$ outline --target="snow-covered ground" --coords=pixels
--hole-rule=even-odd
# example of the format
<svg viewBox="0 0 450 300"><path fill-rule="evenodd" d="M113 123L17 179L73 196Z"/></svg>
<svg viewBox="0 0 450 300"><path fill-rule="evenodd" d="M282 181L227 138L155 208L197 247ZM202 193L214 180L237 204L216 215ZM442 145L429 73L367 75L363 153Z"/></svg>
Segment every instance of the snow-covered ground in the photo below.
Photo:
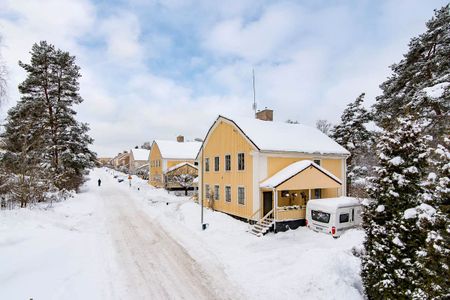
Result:
<svg viewBox="0 0 450 300"><path fill-rule="evenodd" d="M352 248L361 246L364 236L361 230L349 230L338 239L303 228L283 233L269 234L260 239L246 232L248 225L223 214L205 209L205 222L209 223L208 229L202 232L200 224L200 206L187 198L174 196L161 189L154 189L138 178L133 178L131 188L126 180L120 184L112 176L112 171L104 169L95 169L91 175L92 180L87 183L84 191L72 199L56 204L50 209L25 209L0 212L0 299L100 299L179 298L204 298L295 299L303 297L310 299L362 299L359 259L352 255ZM103 182L100 188L95 185L99 177Z"/></svg>

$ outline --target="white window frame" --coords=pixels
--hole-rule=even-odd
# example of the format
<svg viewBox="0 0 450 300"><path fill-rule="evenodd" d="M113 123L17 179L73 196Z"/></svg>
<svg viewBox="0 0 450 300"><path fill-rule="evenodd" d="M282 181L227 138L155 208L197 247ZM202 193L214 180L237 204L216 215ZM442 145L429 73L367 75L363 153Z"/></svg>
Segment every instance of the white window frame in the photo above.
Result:
<svg viewBox="0 0 450 300"><path fill-rule="evenodd" d="M209 184L205 184L205 197L206 199L210 199L210 186Z"/></svg>
<svg viewBox="0 0 450 300"><path fill-rule="evenodd" d="M231 203L232 201L232 189L231 185L225 185L224 188L224 195L225 203ZM227 188L229 188L229 200L227 200Z"/></svg>
<svg viewBox="0 0 450 300"><path fill-rule="evenodd" d="M214 185L214 200L218 201L219 199L220 201L220 185L216 185L218 184Z"/></svg>
<svg viewBox="0 0 450 300"><path fill-rule="evenodd" d="M206 160L204 162L205 166L204 165L205 172L209 172L210 170L210 158L208 157L203 158Z"/></svg>
<svg viewBox="0 0 450 300"><path fill-rule="evenodd" d="M244 152L240 152L238 153L237 154L237 171L240 172L245 171L245 154ZM239 154L242 154L243 156L243 169L239 169Z"/></svg>
<svg viewBox="0 0 450 300"><path fill-rule="evenodd" d="M225 154L224 157L224 168L225 172L230 172L232 168L232 155L230 154ZM227 170L227 158L226 160L227 156L229 156L230 159L229 170Z"/></svg>
<svg viewBox="0 0 450 300"><path fill-rule="evenodd" d="M214 172L220 172L220 156L214 156ZM217 160L218 163L216 165L216 158ZM217 165L217 169L216 171L216 167Z"/></svg>
<svg viewBox="0 0 450 300"><path fill-rule="evenodd" d="M245 186L238 186L237 189L237 201L238 205L240 205L245 206L246 204L245 205L246 201L246 190ZM245 190L244 191L243 196L244 196L243 203L240 203L239 198L239 191L241 188Z"/></svg>

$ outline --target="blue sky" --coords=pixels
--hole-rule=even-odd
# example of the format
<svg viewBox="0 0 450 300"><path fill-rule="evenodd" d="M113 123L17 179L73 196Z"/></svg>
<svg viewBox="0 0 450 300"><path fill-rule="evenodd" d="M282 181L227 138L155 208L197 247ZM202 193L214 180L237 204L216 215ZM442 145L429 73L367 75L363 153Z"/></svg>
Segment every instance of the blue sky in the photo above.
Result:
<svg viewBox="0 0 450 300"><path fill-rule="evenodd" d="M9 70L9 101L0 113L3 118L7 109L18 100L17 84L23 80L25 75L16 64L18 60L28 61L32 44L44 39L76 56L82 72L81 93L85 100L77 109L82 120L89 123L95 140L94 149L101 155L112 155L155 138L172 140L180 133L191 139L203 136L213 120L219 114L252 117L252 68L255 69L258 107L273 107L275 120L282 121L293 119L312 126L318 118L336 123L345 106L362 92L367 92L366 105L370 106L380 92L378 86L390 75L389 66L401 59L410 38L425 31L425 23L433 14L433 10L444 5L446 1L397 0L387 1L263 1L250 0L230 1L198 1L188 0L150 1L142 0L120 1L60 0L0 0L0 34L2 38L1 54Z"/></svg>

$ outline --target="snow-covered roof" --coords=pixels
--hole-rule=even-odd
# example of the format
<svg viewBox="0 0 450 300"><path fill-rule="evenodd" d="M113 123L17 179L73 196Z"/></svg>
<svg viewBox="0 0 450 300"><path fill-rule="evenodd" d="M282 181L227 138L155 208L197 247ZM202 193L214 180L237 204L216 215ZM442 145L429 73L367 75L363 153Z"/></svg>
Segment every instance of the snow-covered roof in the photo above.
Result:
<svg viewBox="0 0 450 300"><path fill-rule="evenodd" d="M361 203L359 199L352 197L336 197L338 198L333 198L313 199L308 201L308 204L307 202L308 207L312 207L321 208L327 210L335 210L338 208L344 207L361 205Z"/></svg>
<svg viewBox="0 0 450 300"><path fill-rule="evenodd" d="M149 157L150 151L146 149L131 149L131 151L133 155L135 161L148 161L149 159Z"/></svg>
<svg viewBox="0 0 450 300"><path fill-rule="evenodd" d="M177 169L186 165L190 166L196 169L198 169L198 167L190 163L186 162L182 162L182 163L177 164L167 169L166 172L169 172Z"/></svg>
<svg viewBox="0 0 450 300"><path fill-rule="evenodd" d="M193 141L194 142L181 142L165 140L155 140L154 143L156 143L161 153L162 158L171 159L185 159L194 160L200 148L202 143Z"/></svg>
<svg viewBox="0 0 450 300"><path fill-rule="evenodd" d="M300 160L302 161L295 162L286 167L275 174L269 178L260 183L260 188L272 188L276 187L292 177L296 175L306 169L310 166L313 166L327 175L339 183L341 183L341 180L331 173L313 162L309 160Z"/></svg>
<svg viewBox="0 0 450 300"><path fill-rule="evenodd" d="M234 122L259 150L264 151L298 152L316 154L328 154L349 155L350 153L336 142L316 128L300 124L292 124L284 122L265 121L249 118L230 118L219 116L232 122Z"/></svg>

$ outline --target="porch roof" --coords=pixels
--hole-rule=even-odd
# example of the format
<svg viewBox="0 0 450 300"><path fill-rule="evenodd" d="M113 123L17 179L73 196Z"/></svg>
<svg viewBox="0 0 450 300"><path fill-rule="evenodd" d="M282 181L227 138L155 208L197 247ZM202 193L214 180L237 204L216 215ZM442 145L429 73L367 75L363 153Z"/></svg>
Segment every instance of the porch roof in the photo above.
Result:
<svg viewBox="0 0 450 300"><path fill-rule="evenodd" d="M293 163L286 167L267 179L260 183L260 188L275 188L279 186L287 181L291 179L300 173L306 170L310 167L312 167L321 173L325 176L332 180L339 185L343 184L340 179L325 169L320 166L309 160L303 160Z"/></svg>

